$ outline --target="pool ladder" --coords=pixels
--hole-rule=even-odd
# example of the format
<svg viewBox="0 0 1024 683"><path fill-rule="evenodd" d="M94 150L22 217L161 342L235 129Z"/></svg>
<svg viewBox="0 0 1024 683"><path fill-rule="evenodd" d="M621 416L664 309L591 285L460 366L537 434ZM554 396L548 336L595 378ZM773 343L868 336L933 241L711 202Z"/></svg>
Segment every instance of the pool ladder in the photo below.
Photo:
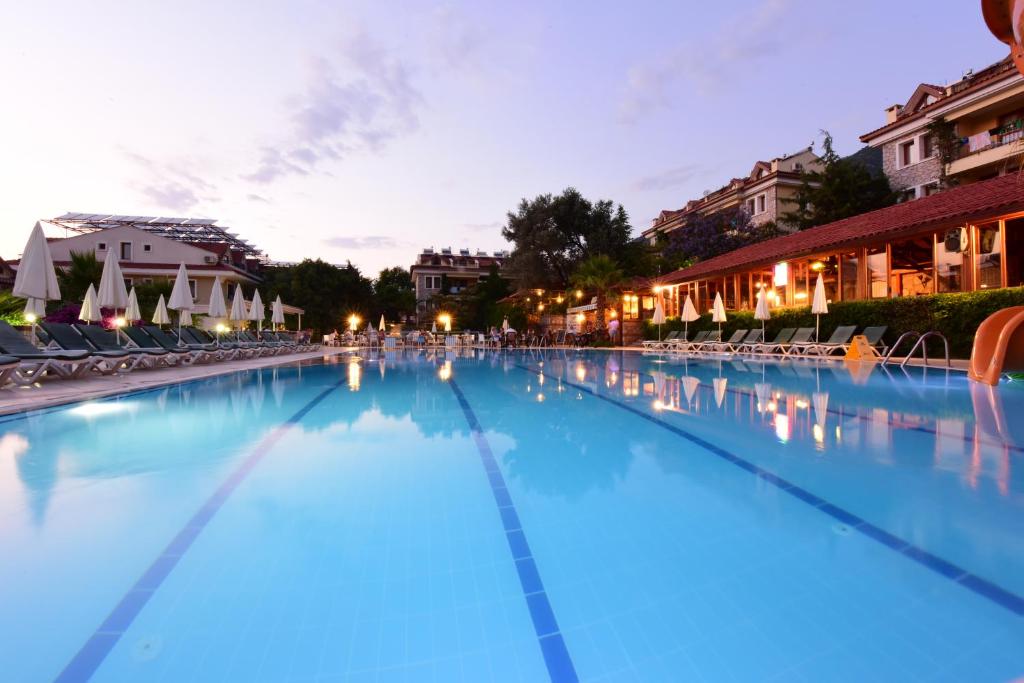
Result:
<svg viewBox="0 0 1024 683"><path fill-rule="evenodd" d="M907 339L916 337L916 340L907 356L900 362L899 367L902 368L911 360L918 348L920 348L922 353L922 358L927 369L928 365L928 357L926 341L930 338L935 337L939 338L943 342L946 368L950 368L951 364L948 340L941 332L934 330L922 334L916 331L909 331L903 333L889 350L882 360L882 365L888 364L892 358L894 354L903 343Z"/></svg>

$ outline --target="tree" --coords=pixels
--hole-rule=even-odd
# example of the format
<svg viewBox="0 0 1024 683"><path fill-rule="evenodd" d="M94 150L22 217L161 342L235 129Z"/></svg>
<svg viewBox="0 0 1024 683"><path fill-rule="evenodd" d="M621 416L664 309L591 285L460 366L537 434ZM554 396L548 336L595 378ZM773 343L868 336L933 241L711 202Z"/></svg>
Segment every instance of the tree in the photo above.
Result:
<svg viewBox="0 0 1024 683"><path fill-rule="evenodd" d="M622 285L625 275L612 258L601 253L588 258L579 265L573 276L573 282L575 286L586 291L593 291L596 295L596 320L598 329L602 329L606 326L604 317L607 299Z"/></svg>
<svg viewBox="0 0 1024 683"><path fill-rule="evenodd" d="M956 125L940 116L927 125L926 130L931 137L940 166L938 182L939 190L944 190L956 185L958 180L948 177L948 170L951 163L956 160L960 144L960 140L956 133Z"/></svg>
<svg viewBox="0 0 1024 683"><path fill-rule="evenodd" d="M828 131L822 131L824 135L824 153L821 158L823 170L801 171L802 182L793 201L798 208L783 215L783 220L801 230L825 224L894 204L897 198L885 176L873 174L866 168L855 161L842 158L834 151L832 137Z"/></svg>
<svg viewBox="0 0 1024 683"><path fill-rule="evenodd" d="M271 301L279 294L285 302L305 309L303 321L317 333L321 333L345 326L348 315L357 314L365 321L371 312L373 297L373 283L362 275L350 262L344 267L338 267L320 260L307 259L296 265L277 267L268 267L264 272L264 287L267 301Z"/></svg>
<svg viewBox="0 0 1024 683"><path fill-rule="evenodd" d="M392 267L381 271L374 285L375 305L376 313L383 314L385 318L393 320L402 319L415 312L415 292L409 271L400 267Z"/></svg>
<svg viewBox="0 0 1024 683"><path fill-rule="evenodd" d="M664 250L664 260L681 267L717 256L751 244L778 236L781 232L774 222L755 224L746 210L736 207L705 215L694 215L680 228L671 232Z"/></svg>
<svg viewBox="0 0 1024 683"><path fill-rule="evenodd" d="M549 194L539 195L532 200L522 199L516 210L508 213L506 226L502 230L503 236L515 246L507 268L519 279L520 286L565 289L576 266L588 257L603 254L618 262L635 248L630 246L632 229L627 214L621 205L616 206L610 200L601 200L595 203L585 199L576 189L569 187L556 197Z"/></svg>
<svg viewBox="0 0 1024 683"><path fill-rule="evenodd" d="M63 301L68 302L81 302L90 284L97 286L100 281L102 273L102 265L97 259L94 252L79 252L71 251L70 256L70 265L57 271L58 281Z"/></svg>

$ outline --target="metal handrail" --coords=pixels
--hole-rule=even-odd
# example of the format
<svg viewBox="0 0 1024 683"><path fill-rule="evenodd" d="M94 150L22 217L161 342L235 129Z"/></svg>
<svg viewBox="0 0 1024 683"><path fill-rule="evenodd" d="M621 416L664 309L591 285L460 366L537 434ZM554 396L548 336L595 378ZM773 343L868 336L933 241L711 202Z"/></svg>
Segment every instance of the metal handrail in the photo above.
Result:
<svg viewBox="0 0 1024 683"><path fill-rule="evenodd" d="M921 333L914 331L907 331L902 334L889 350L881 362L883 366L888 363L898 348L906 338L914 336L921 338Z"/></svg>
<svg viewBox="0 0 1024 683"><path fill-rule="evenodd" d="M925 343L928 338L933 337L937 337L941 339L944 345L946 365L947 368L951 367L948 339L940 332L933 330L920 335L909 353L899 365L902 369L911 358L918 347L921 347L924 365L927 369L928 364L927 347Z"/></svg>

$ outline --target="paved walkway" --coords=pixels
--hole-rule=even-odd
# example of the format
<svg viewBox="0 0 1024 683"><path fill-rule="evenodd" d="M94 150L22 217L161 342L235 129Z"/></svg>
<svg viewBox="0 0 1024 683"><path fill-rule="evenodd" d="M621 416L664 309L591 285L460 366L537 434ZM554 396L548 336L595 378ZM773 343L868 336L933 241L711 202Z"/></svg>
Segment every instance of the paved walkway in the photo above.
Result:
<svg viewBox="0 0 1024 683"><path fill-rule="evenodd" d="M20 387L8 386L0 390L0 415L103 397L110 395L235 372L319 358L340 353L346 349L325 347L319 351L180 367L139 370L123 375L102 376L97 374L85 378L67 380L55 379L43 381L40 386Z"/></svg>

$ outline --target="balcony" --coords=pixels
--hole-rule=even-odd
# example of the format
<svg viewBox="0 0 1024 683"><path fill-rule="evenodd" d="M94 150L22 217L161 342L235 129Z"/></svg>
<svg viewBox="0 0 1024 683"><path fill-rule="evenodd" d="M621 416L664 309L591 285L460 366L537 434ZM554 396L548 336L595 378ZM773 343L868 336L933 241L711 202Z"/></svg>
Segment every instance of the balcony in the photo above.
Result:
<svg viewBox="0 0 1024 683"><path fill-rule="evenodd" d="M1008 158L1019 156L1024 150L1024 129L1019 126L1013 127L1007 126L1000 130L1005 131L991 136L991 142L986 146L970 151L967 144L962 145L957 159L951 163L948 173L951 177L975 171L991 166L1004 164Z"/></svg>

